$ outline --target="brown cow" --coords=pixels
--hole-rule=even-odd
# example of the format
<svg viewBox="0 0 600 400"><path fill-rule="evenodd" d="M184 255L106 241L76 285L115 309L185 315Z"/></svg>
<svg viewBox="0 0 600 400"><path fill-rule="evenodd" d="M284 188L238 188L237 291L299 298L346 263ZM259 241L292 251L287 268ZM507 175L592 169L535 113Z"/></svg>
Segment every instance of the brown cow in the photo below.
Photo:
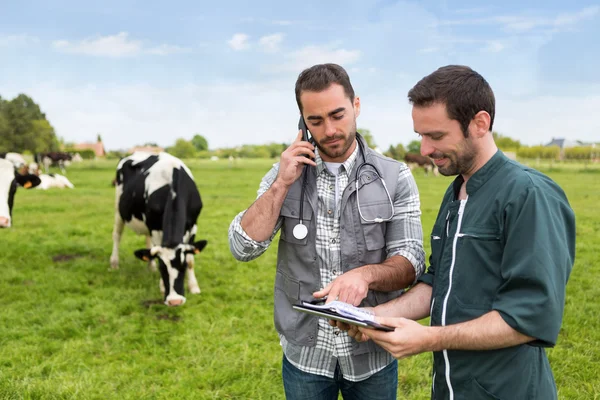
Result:
<svg viewBox="0 0 600 400"><path fill-rule="evenodd" d="M429 175L429 172L432 171L434 176L438 176L439 174L437 167L431 158L421 155L417 153L406 153L404 159L404 160L411 170L418 167L422 167L424 170L426 175Z"/></svg>

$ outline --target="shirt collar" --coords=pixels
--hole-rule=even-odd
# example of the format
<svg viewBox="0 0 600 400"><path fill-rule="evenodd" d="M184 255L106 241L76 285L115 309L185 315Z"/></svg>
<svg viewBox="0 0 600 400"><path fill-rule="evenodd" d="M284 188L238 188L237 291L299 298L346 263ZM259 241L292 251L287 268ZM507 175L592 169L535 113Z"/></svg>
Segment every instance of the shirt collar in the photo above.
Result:
<svg viewBox="0 0 600 400"><path fill-rule="evenodd" d="M484 166L475 172L468 180L466 190L468 195L472 195L492 177L509 159L499 150L489 159ZM458 175L454 182L454 190L456 195L458 195L461 186L464 181L463 175Z"/></svg>
<svg viewBox="0 0 600 400"><path fill-rule="evenodd" d="M343 162L341 166L348 174L353 168L358 155L359 149L359 145L360 144L356 143L356 147L349 157ZM319 150L315 145L315 161L317 165L316 170L318 176L324 171L328 172L326 166L324 162L320 156Z"/></svg>

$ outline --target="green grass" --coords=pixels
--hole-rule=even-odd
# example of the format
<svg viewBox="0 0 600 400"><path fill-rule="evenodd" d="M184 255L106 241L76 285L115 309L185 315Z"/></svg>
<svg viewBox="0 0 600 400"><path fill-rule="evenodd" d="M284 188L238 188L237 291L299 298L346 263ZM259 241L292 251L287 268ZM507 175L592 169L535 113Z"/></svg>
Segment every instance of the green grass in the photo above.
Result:
<svg viewBox="0 0 600 400"><path fill-rule="evenodd" d="M270 160L242 160L230 167L227 161L189 161L205 205L199 219L199 239L208 239L208 246L196 258L197 274L202 294L189 297L185 306L172 309L160 304L158 274L149 272L145 264L133 257L133 251L144 246L144 240L126 228L121 245L120 270L109 271L114 200L114 189L110 186L116 161L99 161L74 165L67 172L75 190L19 190L15 203L13 228L0 232L0 399L283 399L281 376L281 351L272 320L273 284L276 254L275 246L260 258L248 263L239 263L228 253L227 230L231 219L254 200L260 179L274 161ZM592 366L600 359L600 259L600 215L596 212L600 191L600 175L595 168L553 165L547 171L566 191L578 218L577 260L569 284L563 327L557 347L548 351L562 399L600 399L600 370ZM429 399L431 355L424 354L399 362L399 399ZM421 195L424 231L427 239L442 195L451 179L426 177L419 171L415 172Z"/></svg>

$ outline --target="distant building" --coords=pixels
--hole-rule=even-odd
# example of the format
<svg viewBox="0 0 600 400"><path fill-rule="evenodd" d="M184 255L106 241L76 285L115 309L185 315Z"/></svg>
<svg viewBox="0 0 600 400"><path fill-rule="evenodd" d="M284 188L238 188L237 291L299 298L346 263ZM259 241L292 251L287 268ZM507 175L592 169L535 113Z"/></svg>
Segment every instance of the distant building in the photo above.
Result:
<svg viewBox="0 0 600 400"><path fill-rule="evenodd" d="M96 157L103 157L106 155L103 143L100 140L99 142L93 143L83 143L75 144L73 145L73 149L78 150L93 150L95 154Z"/></svg>
<svg viewBox="0 0 600 400"><path fill-rule="evenodd" d="M161 147L155 146L136 146L129 149L129 153L133 153L137 151L150 153L157 154L164 151L165 150Z"/></svg>
<svg viewBox="0 0 600 400"><path fill-rule="evenodd" d="M545 145L546 147L555 146L560 147L561 151L566 148L573 147L581 146L583 145L581 142L568 140L564 138L552 138L551 142Z"/></svg>

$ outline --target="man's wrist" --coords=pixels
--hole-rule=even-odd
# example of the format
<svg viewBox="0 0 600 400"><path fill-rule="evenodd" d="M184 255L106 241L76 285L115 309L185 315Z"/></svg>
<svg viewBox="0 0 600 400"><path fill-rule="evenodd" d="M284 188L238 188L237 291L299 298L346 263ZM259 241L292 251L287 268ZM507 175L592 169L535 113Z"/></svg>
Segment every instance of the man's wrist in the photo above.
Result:
<svg viewBox="0 0 600 400"><path fill-rule="evenodd" d="M423 352L432 352L439 351L443 350L441 343L442 327L434 327L428 326L430 327L425 327L427 332L424 336L424 347Z"/></svg>

